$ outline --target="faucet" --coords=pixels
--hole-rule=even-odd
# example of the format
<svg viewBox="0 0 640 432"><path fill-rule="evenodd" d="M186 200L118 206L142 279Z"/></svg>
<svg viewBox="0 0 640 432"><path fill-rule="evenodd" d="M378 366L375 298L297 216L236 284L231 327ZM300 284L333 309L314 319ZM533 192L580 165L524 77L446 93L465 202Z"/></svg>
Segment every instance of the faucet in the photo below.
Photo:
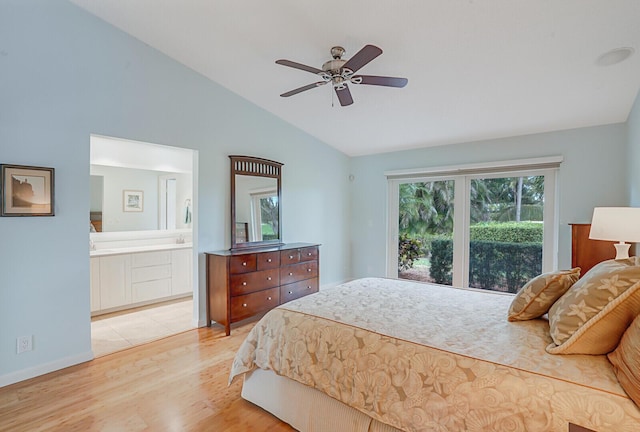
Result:
<svg viewBox="0 0 640 432"><path fill-rule="evenodd" d="M90 246L90 250L92 251L96 250L95 244L93 240L94 239L90 239L89 246Z"/></svg>
<svg viewBox="0 0 640 432"><path fill-rule="evenodd" d="M185 242L185 240L183 234L180 234L178 238L176 240L176 244L184 244Z"/></svg>

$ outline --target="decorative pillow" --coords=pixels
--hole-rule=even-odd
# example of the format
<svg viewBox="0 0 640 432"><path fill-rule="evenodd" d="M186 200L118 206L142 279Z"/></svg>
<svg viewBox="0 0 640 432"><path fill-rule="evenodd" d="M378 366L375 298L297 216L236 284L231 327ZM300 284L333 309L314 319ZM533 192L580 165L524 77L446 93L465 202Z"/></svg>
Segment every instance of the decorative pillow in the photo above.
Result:
<svg viewBox="0 0 640 432"><path fill-rule="evenodd" d="M554 303L559 298L579 279L581 269L577 267L570 270L564 270L542 274L532 279L523 286L512 301L508 314L508 321L519 321L528 320L540 317L545 314Z"/></svg>
<svg viewBox="0 0 640 432"><path fill-rule="evenodd" d="M554 342L545 349L552 354L606 354L615 349L624 332L640 311L640 258L633 257L622 260L610 260L599 263L591 269L562 296L548 311L551 336Z"/></svg>
<svg viewBox="0 0 640 432"><path fill-rule="evenodd" d="M608 358L613 365L615 373L622 387L636 404L640 407L640 316L638 316L624 334L617 348L612 352L608 354Z"/></svg>

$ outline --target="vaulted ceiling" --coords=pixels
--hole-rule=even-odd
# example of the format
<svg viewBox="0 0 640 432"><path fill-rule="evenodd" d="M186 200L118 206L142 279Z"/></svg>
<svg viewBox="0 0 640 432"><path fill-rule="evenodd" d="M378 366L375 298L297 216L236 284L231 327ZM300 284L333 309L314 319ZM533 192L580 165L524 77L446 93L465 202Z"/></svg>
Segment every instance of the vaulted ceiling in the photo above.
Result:
<svg viewBox="0 0 640 432"><path fill-rule="evenodd" d="M632 0L284 0L70 0L81 7L297 127L351 156L622 122L626 121L640 85L640 1ZM329 84L283 99L279 94L319 80L313 74L275 64L276 59L287 59L318 68L329 59L331 46L344 46L347 59L368 43L382 48L383 54L359 70L361 74L406 77L409 85L401 89L363 85L350 87L355 104L342 108ZM604 54L619 48L631 48L636 52L621 63L610 64L621 52L600 58Z"/></svg>

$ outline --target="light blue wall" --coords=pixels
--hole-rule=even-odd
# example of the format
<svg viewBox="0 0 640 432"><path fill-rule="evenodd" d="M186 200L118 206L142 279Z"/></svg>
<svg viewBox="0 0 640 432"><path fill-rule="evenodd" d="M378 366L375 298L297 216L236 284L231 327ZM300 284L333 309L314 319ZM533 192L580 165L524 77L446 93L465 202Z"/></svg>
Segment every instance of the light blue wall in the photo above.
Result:
<svg viewBox="0 0 640 432"><path fill-rule="evenodd" d="M581 223L589 222L594 206L627 205L628 182L626 159L627 130L625 123L607 126L587 128L438 147L352 158L351 170L354 179L351 185L352 207L352 261L354 277L375 276L384 276L386 267L387 195L387 180L383 173L390 170L454 165L559 155L565 157L559 172L559 240L558 263L560 268L570 267L570 229L567 224L572 222Z"/></svg>
<svg viewBox="0 0 640 432"><path fill-rule="evenodd" d="M627 121L628 131L628 156L627 161L629 176L629 205L636 207L640 207L640 118L640 92L637 93L634 105ZM639 249L636 245L636 251Z"/></svg>
<svg viewBox="0 0 640 432"><path fill-rule="evenodd" d="M349 277L349 242L348 157L71 4L61 0L1 0L0 5L0 163L55 167L55 217L0 218L0 385L90 358L89 268L87 219L89 208L89 134L97 134L198 150L198 186L199 252L229 247L229 154L245 154L283 161L283 240L321 243L321 285L341 281ZM34 334L34 351L16 355L16 336ZM201 318L204 313L204 268L200 268Z"/></svg>

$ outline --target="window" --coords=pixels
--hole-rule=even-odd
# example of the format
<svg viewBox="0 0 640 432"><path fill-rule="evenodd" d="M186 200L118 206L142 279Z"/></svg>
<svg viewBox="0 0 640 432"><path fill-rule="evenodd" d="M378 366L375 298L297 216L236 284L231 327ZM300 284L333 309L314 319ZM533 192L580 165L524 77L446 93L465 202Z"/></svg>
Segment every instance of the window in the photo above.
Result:
<svg viewBox="0 0 640 432"><path fill-rule="evenodd" d="M252 228L251 232L256 236L249 241L260 241L277 239L279 231L278 222L278 196L276 190L270 190L257 193L251 193L251 218Z"/></svg>
<svg viewBox="0 0 640 432"><path fill-rule="evenodd" d="M389 180L389 197L388 276L463 287L469 286L477 288L515 293L529 279L541 273L555 268L557 236L556 195L556 176L561 157L479 165L386 173Z"/></svg>

